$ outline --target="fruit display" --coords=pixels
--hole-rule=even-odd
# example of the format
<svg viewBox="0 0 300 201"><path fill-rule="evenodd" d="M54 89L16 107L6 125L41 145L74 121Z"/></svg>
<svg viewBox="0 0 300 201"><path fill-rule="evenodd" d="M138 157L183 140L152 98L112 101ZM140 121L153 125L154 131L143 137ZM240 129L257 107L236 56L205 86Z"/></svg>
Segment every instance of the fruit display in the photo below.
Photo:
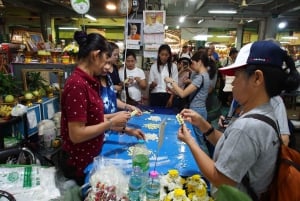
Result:
<svg viewBox="0 0 300 201"><path fill-rule="evenodd" d="M13 103L14 101L14 96L12 95L6 95L4 99L5 103Z"/></svg>
<svg viewBox="0 0 300 201"><path fill-rule="evenodd" d="M12 107L7 105L0 105L0 117L7 118L9 118L11 115Z"/></svg>

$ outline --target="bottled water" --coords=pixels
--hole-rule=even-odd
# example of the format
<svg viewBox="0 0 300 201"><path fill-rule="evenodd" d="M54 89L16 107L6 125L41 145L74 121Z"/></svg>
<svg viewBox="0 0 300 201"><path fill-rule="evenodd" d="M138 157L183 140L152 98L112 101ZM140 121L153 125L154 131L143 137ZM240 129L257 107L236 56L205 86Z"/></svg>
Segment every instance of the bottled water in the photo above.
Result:
<svg viewBox="0 0 300 201"><path fill-rule="evenodd" d="M142 173L140 167L136 166L132 168L134 169L133 170L129 180L129 189L128 196L130 200L131 201L140 201L141 199L141 193L143 185L143 180Z"/></svg>
<svg viewBox="0 0 300 201"><path fill-rule="evenodd" d="M160 184L159 175L157 171L151 171L149 175L150 176L146 184L145 190L146 192L146 200L149 201L159 201L160 199Z"/></svg>

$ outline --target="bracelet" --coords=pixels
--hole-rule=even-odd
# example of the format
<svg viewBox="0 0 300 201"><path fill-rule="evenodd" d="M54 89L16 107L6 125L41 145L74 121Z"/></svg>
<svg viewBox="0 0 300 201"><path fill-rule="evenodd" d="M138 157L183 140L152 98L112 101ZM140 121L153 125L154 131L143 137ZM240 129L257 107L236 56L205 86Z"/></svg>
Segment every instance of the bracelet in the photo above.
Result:
<svg viewBox="0 0 300 201"><path fill-rule="evenodd" d="M213 129L215 128L211 126L207 131L202 134L206 137L207 137L212 133L213 133L215 129Z"/></svg>

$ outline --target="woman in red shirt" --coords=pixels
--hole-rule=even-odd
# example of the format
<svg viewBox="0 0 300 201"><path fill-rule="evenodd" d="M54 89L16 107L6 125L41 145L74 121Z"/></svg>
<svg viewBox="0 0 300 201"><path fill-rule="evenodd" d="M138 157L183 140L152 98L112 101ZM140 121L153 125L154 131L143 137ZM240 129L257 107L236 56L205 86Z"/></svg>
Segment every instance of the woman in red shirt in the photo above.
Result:
<svg viewBox="0 0 300 201"><path fill-rule="evenodd" d="M88 35L81 31L74 33L74 38L79 45L78 60L77 66L73 73L67 80L64 86L61 103L62 118L61 123L61 133L63 142L62 149L60 156L60 167L67 178L74 179L78 185L82 185L84 180L84 175L83 171L88 164L92 162L94 157L100 154L102 148L104 136L104 132L115 127L125 127L126 123L130 117L130 113L124 111L117 115L109 119L104 118L103 102L99 95L100 84L96 76L100 74L103 68L110 56L110 49L107 40L99 34L92 33Z"/></svg>

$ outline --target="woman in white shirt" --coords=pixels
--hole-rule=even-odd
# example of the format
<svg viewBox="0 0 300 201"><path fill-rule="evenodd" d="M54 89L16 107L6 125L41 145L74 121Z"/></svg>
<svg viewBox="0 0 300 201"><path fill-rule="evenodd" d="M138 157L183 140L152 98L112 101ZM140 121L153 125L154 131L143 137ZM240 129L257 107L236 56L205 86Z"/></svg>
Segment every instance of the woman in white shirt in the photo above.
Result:
<svg viewBox="0 0 300 201"><path fill-rule="evenodd" d="M136 62L136 57L135 53L131 51L127 51L125 57L125 68L123 67L119 69L119 73L120 79L124 87L124 81L125 83L125 87L122 92L127 94L126 100L121 100L127 103L132 104L127 101L131 99L136 102L140 104L142 99L142 95L141 90L143 90L147 88L147 84L144 71L141 69L135 66ZM128 94L126 91L128 88Z"/></svg>
<svg viewBox="0 0 300 201"><path fill-rule="evenodd" d="M164 82L165 77L169 77L173 79L175 82L178 82L178 72L176 64L172 63L172 55L170 46L166 44L164 44L159 47L157 61L151 67L149 75L149 82L148 80L149 88L150 106L169 107L171 107L173 102L173 95L167 92L167 86L165 80Z"/></svg>

